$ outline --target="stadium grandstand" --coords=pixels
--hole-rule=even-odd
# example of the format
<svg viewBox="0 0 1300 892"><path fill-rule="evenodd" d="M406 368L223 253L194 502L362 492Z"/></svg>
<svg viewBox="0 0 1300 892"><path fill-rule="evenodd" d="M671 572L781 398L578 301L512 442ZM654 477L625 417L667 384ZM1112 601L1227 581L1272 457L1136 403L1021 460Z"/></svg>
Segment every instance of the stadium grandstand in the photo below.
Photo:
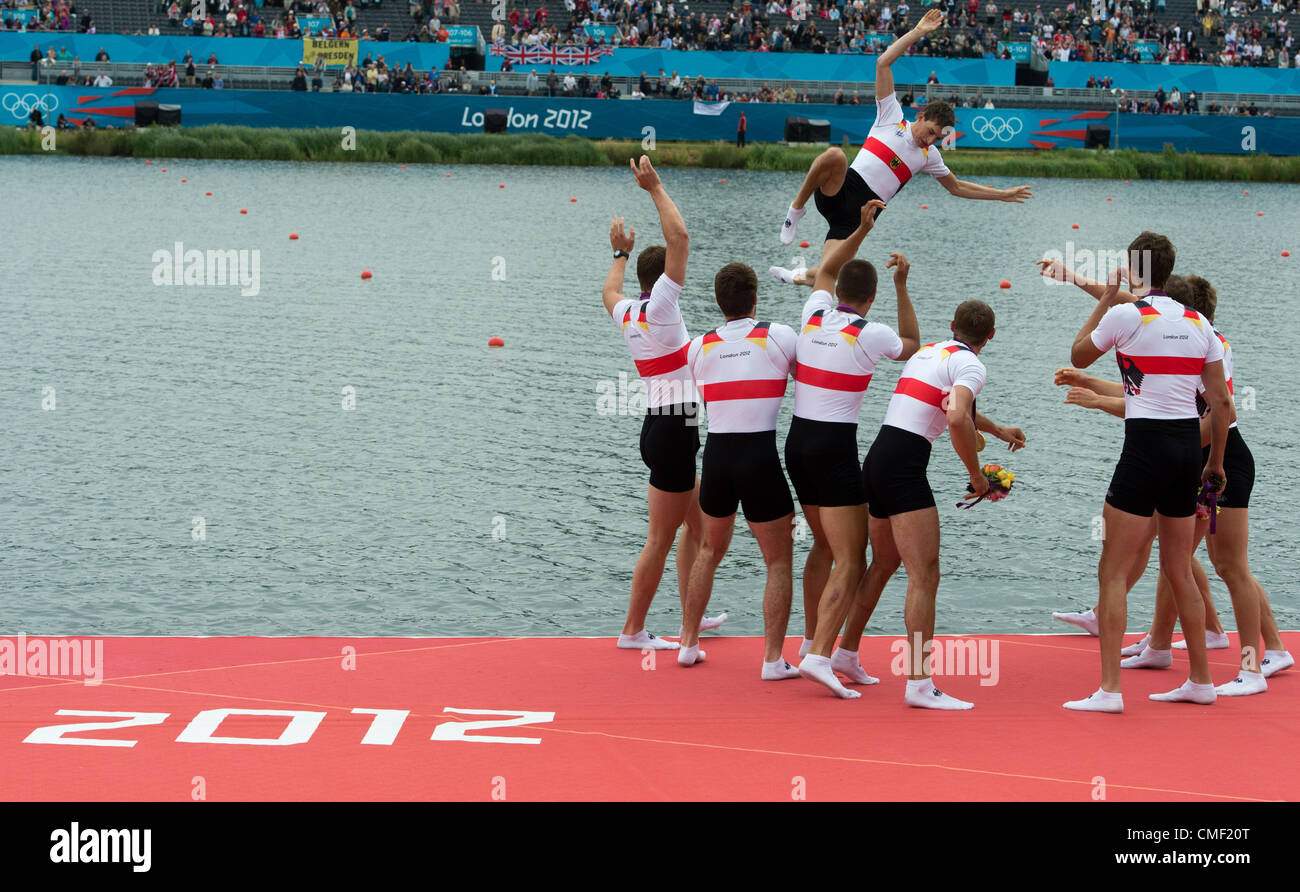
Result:
<svg viewBox="0 0 1300 892"><path fill-rule="evenodd" d="M498 0L414 0L410 2L254 2L211 0L185 8L178 0L0 0L1 31L172 37L355 37L363 41L447 43L451 29L476 28L485 52L451 59L442 67L423 70L387 62L381 52L368 53L353 66L313 72L308 59L298 66L222 65L220 51L144 63L115 63L107 52L83 59L49 46L37 61L4 58L0 77L80 85L161 86L411 93L444 92L509 95L832 103L870 103L874 70L864 63L859 80L811 79L789 74L792 54L875 54L931 5L883 0L831 0L755 3L727 0L552 0L527 4ZM1285 92L1216 92L1157 88L1122 90L1104 73L1082 85L1058 88L1046 73L1048 62L1128 63L1176 71L1179 64L1279 69L1298 65L1290 24L1298 0L1094 0L1007 4L974 0L943 0L948 26L914 46L912 55L946 59L1016 59L1045 72L1039 84L951 83L933 73L925 82L903 83L904 101L919 105L938 97L963 107L1086 108L1162 113L1300 115L1300 96ZM653 71L612 76L588 64L567 71L512 64L506 49L560 46L783 53L762 63L763 77L707 78L688 71ZM503 56L499 71L485 61Z"/></svg>

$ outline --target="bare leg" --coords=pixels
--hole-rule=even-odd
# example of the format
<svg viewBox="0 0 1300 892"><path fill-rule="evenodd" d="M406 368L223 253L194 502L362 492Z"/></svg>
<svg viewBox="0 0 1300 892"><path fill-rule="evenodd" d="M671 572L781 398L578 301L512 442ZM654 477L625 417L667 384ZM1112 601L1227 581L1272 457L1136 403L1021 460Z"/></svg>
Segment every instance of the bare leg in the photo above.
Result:
<svg viewBox="0 0 1300 892"><path fill-rule="evenodd" d="M675 559L680 602L684 613L686 605L690 570L698 553L702 534L702 516L698 503L698 478L697 480L693 499L686 513L682 529L678 537Z"/></svg>
<svg viewBox="0 0 1300 892"><path fill-rule="evenodd" d="M698 515L697 491L670 493L651 486L648 491L649 529L646 540L633 572L632 589L623 634L635 635L644 628L646 616L661 580L667 557L678 530L693 509ZM681 587L681 567L679 550L679 590Z"/></svg>
<svg viewBox="0 0 1300 892"><path fill-rule="evenodd" d="M937 508L932 507L895 515L889 519L895 543L908 577L908 585L905 607L908 653L908 678L914 680L922 680L929 677L929 665L923 654L933 639L935 620L935 603L939 581L939 524ZM922 653L912 652L918 641L923 649Z"/></svg>
<svg viewBox="0 0 1300 892"><path fill-rule="evenodd" d="M1120 652L1127 621L1127 604L1128 578L1135 565L1135 559L1146 546L1145 533L1150 529L1150 518L1124 512L1107 503L1102 510L1106 533L1098 566L1099 598L1096 610L1099 622L1100 653L1102 674L1101 690L1113 693L1120 693ZM1161 559L1165 556L1162 542Z"/></svg>
<svg viewBox="0 0 1300 892"><path fill-rule="evenodd" d="M802 209L817 190L828 196L836 195L842 186L848 167L847 159L844 152L839 147L830 147L819 155L813 162L791 206L797 210Z"/></svg>
<svg viewBox="0 0 1300 892"><path fill-rule="evenodd" d="M763 606L765 627L765 662L773 662L781 659L792 599L792 528L793 512L779 519L761 523L750 523L749 527L760 547L767 569Z"/></svg>
<svg viewBox="0 0 1300 892"><path fill-rule="evenodd" d="M835 640L847 614L850 603L855 599L857 586L864 573L867 538L867 514L865 505L822 508L822 519L829 547L834 557L834 565L826 582L817 610L822 620L817 630L812 653L829 658L835 645Z"/></svg>
<svg viewBox="0 0 1300 892"><path fill-rule="evenodd" d="M1157 513L1157 526L1160 545L1159 554L1161 573L1168 577L1185 637L1190 664L1189 680L1198 684L1211 684L1205 639L1205 610L1191 570L1191 562L1195 545L1196 520L1194 516L1179 518L1170 518Z"/></svg>
<svg viewBox="0 0 1300 892"><path fill-rule="evenodd" d="M805 617L804 638L814 639L817 628L818 606L831 571L832 553L822 526L820 510L818 506L802 505L803 513L813 535L813 544L806 558L802 580L802 588Z"/></svg>
<svg viewBox="0 0 1300 892"><path fill-rule="evenodd" d="M842 650L860 651L861 637L876 607L885 586L901 564L901 558L895 544L890 520L873 517L868 517L868 526L872 557L870 565L859 583L840 643Z"/></svg>
<svg viewBox="0 0 1300 892"><path fill-rule="evenodd" d="M710 599L716 570L729 546L734 528L735 514L722 518L716 518L702 513L702 537L698 553L690 571L687 603L683 612L683 632L680 642L683 648L698 646L699 641L699 627Z"/></svg>
<svg viewBox="0 0 1300 892"><path fill-rule="evenodd" d="M1224 508L1217 517L1217 532L1207 540L1207 548L1217 574L1227 585L1232 602L1240 640L1243 670L1255 673L1260 672L1260 644L1261 612L1259 600L1260 587L1250 571L1247 552L1248 536L1248 509Z"/></svg>

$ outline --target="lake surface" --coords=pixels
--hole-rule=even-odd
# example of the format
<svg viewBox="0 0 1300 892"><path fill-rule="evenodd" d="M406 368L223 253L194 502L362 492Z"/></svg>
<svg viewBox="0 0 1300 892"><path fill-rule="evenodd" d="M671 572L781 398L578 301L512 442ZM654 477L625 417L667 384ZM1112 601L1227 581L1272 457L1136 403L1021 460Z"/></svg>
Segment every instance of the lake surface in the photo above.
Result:
<svg viewBox="0 0 1300 892"><path fill-rule="evenodd" d="M197 635L616 635L644 530L646 472L638 456L639 413L601 413L600 390L636 373L619 334L600 306L611 215L626 215L642 246L661 239L652 204L624 170L34 158L0 158L6 225L0 257L0 571L2 632ZM1206 275L1220 291L1219 325L1236 350L1240 427L1257 460L1251 559L1283 628L1300 627L1295 525L1300 412L1293 397L1300 186L1231 184L1039 180L1027 206L955 200L924 176L893 201L860 254L883 271L873 318L894 325L893 284L882 268L892 250L907 254L923 342L944 338L954 306L968 297L991 302L999 332L982 355L991 375L979 408L997 422L1024 427L1030 447L1010 457L992 442L983 457L1016 471L1016 493L1005 502L956 511L966 477L945 435L929 468L944 527L938 629L944 633L1061 632L1050 611L1090 606L1096 598L1094 524L1123 437L1120 420L1065 404L1052 379L1093 302L1079 290L1041 282L1033 262L1046 252L1119 251L1142 228L1168 233L1180 252L1176 272ZM664 171L693 236L683 308L692 335L720 324L711 278L723 263L741 259L760 271L760 316L794 325L807 292L774 283L764 270L797 254L776 241L783 212L802 177L784 172ZM258 251L259 287L155 284L157 255L181 242L185 249ZM741 528L718 576L711 608L729 611L731 634L761 634L762 561L752 537ZM901 364L883 363L866 398L858 437L863 454L877 430ZM888 587L869 632L902 632L903 577ZM671 562L649 628L673 635L679 623ZM1155 564L1130 599L1131 631L1150 619ZM800 232L817 247L826 227L812 212ZM1226 625L1235 629L1225 588L1213 580ZM796 542L796 575L810 541ZM1118 378L1109 356L1096 371Z"/></svg>

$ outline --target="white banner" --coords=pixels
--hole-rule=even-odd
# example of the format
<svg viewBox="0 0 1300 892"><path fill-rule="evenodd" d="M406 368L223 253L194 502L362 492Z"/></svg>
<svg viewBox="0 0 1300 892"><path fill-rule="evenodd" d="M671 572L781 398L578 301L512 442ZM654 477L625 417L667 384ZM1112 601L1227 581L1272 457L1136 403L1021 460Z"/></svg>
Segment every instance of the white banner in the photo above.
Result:
<svg viewBox="0 0 1300 892"><path fill-rule="evenodd" d="M724 101L711 103L698 100L694 100L693 105L693 110L694 114L701 115L720 116L730 104L730 101Z"/></svg>

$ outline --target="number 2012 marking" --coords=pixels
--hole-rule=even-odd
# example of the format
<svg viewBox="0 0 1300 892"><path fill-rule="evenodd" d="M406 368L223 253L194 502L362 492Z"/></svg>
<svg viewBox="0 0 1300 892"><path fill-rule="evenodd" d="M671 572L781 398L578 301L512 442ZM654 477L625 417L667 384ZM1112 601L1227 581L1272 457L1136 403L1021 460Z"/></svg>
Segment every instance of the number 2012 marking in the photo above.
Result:
<svg viewBox="0 0 1300 892"><path fill-rule="evenodd" d="M176 737L176 742L242 745L283 746L304 744L309 741L327 714L323 711L224 708L200 711ZM24 739L23 743L133 748L139 741L134 739L73 737L73 733L161 725L171 713L90 711L59 709L55 715L119 719L115 721L84 722L38 727ZM503 719L441 722L434 727L430 740L511 744L541 744L541 738L505 736L475 735L468 732L553 722L555 712L456 708L446 706L444 713L471 715L511 716ZM360 743L364 745L392 745L411 711L397 709L353 708L352 714L375 716ZM275 738L263 738L220 736L216 733L225 719L232 716L266 716L288 718L288 722Z"/></svg>

